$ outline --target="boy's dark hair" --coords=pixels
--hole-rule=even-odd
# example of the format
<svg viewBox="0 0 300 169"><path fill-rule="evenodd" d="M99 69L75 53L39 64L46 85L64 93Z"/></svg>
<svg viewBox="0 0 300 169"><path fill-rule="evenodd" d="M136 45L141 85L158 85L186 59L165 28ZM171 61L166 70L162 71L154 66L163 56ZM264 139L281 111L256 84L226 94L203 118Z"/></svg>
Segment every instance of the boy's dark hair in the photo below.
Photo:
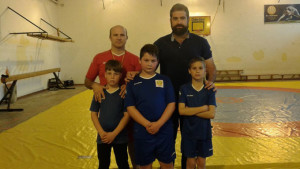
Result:
<svg viewBox="0 0 300 169"><path fill-rule="evenodd" d="M122 73L122 65L119 61L115 60L110 60L106 62L105 67L105 71L112 70L116 72Z"/></svg>
<svg viewBox="0 0 300 169"><path fill-rule="evenodd" d="M204 69L206 67L205 60L201 57L196 57L192 58L189 62L188 67L188 69L190 69L192 64L199 61L200 62L202 62Z"/></svg>
<svg viewBox="0 0 300 169"><path fill-rule="evenodd" d="M188 9L185 5L178 3L174 5L173 6L170 11L170 18L172 18L172 16L173 12L178 11L185 11L186 13L187 18L189 18L189 10Z"/></svg>
<svg viewBox="0 0 300 169"><path fill-rule="evenodd" d="M152 44L147 44L143 46L140 51L140 59L142 59L142 57L143 57L145 53L147 53L157 58L158 59L159 59L158 57L159 51L156 45Z"/></svg>

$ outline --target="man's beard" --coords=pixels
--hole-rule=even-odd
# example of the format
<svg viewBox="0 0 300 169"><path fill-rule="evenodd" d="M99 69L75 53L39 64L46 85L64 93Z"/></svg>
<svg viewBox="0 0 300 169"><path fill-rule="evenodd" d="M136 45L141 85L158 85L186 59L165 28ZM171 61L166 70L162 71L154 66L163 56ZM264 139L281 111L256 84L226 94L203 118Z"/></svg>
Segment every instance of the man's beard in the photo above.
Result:
<svg viewBox="0 0 300 169"><path fill-rule="evenodd" d="M172 33L178 36L184 35L188 30L188 27L180 24L178 25L177 25L173 27L172 28ZM178 28L178 26L181 26L181 28Z"/></svg>

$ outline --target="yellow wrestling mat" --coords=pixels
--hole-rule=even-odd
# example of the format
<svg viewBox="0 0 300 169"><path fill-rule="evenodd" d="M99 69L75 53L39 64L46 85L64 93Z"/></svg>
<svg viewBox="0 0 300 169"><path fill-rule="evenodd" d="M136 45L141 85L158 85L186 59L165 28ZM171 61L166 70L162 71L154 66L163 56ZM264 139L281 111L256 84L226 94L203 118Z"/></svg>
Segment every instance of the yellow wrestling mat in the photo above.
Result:
<svg viewBox="0 0 300 169"><path fill-rule="evenodd" d="M98 165L96 142L96 131L93 126L90 116L89 108L92 97L92 91L87 90L55 106L20 124L15 127L0 133L0 169L96 169ZM300 169L300 137L296 136L290 137L243 137L221 136L215 135L213 137L214 155L207 159L207 169L250 169L254 168L277 169ZM285 88L300 89L300 81L286 81L282 82L258 82L236 83L218 83L217 86L239 86L266 87ZM175 164L175 168L180 168L181 153L180 152L180 134L179 132L176 144L176 150L177 156ZM118 168L112 154L112 159L111 168ZM154 167L159 167L158 163L154 162ZM294 129L299 131L298 125ZM221 113L217 108L217 114Z"/></svg>
<svg viewBox="0 0 300 169"><path fill-rule="evenodd" d="M268 87L283 88L300 89L300 81L269 81L267 82L240 82L222 83L216 83L216 86L237 86L254 87Z"/></svg>

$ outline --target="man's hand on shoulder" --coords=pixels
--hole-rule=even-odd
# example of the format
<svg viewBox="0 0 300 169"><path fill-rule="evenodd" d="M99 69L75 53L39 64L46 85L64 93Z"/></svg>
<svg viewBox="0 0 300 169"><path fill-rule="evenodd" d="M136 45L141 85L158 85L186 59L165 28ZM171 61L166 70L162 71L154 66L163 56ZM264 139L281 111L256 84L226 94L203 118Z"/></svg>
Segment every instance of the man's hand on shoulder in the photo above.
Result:
<svg viewBox="0 0 300 169"><path fill-rule="evenodd" d="M128 71L125 78L125 82L127 83L132 80L133 80L135 76L140 72L137 71Z"/></svg>
<svg viewBox="0 0 300 169"><path fill-rule="evenodd" d="M108 88L104 86L103 86L98 83L94 82L92 85L93 93L94 91L95 100L101 103L101 98L105 99L105 95L103 90Z"/></svg>
<svg viewBox="0 0 300 169"><path fill-rule="evenodd" d="M209 90L212 89L214 90L212 91L217 91L217 89L214 83L214 82L209 81L205 81L205 88Z"/></svg>
<svg viewBox="0 0 300 169"><path fill-rule="evenodd" d="M121 90L119 96L120 94L121 98L125 98L126 90L126 85L125 84L120 87Z"/></svg>
<svg viewBox="0 0 300 169"><path fill-rule="evenodd" d="M85 86L89 89L93 89L94 94L95 98L96 101L101 102L101 96L104 100L105 99L105 95L104 94L103 89L107 89L107 87L100 85L100 84L93 81L87 78L85 78Z"/></svg>

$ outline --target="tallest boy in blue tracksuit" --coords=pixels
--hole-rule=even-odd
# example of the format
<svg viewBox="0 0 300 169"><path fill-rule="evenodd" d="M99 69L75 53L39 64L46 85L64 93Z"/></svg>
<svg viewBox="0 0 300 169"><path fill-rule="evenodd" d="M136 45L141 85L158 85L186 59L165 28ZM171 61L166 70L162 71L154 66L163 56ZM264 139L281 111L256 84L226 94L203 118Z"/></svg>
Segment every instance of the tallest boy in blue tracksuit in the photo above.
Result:
<svg viewBox="0 0 300 169"><path fill-rule="evenodd" d="M140 169L151 169L154 160L158 159L161 169L173 169L173 162L176 156L173 138L173 127L170 118L175 108L175 96L172 84L168 77L159 74L155 72L158 65L158 48L154 45L148 44L141 49L140 58L142 70L140 74L135 77L127 86L127 93L125 99L125 105L129 114L135 120L134 129L134 142L135 148L136 164L140 165Z"/></svg>

